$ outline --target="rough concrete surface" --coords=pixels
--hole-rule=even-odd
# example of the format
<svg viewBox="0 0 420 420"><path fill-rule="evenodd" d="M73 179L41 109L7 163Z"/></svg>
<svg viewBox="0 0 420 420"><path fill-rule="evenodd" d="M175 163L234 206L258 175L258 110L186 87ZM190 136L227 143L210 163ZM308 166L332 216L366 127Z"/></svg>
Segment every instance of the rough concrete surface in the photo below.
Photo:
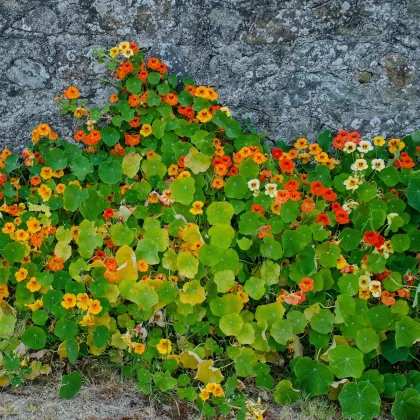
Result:
<svg viewBox="0 0 420 420"><path fill-rule="evenodd" d="M0 0L0 145L17 147L26 143L33 127L42 122L49 122L64 135L71 135L74 121L60 116L52 100L70 84L76 84L94 105L108 99L110 87L101 85L104 68L92 60L92 48L103 45L108 48L122 40L135 40L151 55L159 56L180 75L191 75L200 83L214 86L220 94L220 101L231 107L238 118L251 117L256 128L270 132L269 139L292 139L302 135L313 137L322 130L343 128L360 131L368 137L374 134L400 136L420 128L420 78L418 69L420 60L420 2L416 0L71 0Z"/></svg>

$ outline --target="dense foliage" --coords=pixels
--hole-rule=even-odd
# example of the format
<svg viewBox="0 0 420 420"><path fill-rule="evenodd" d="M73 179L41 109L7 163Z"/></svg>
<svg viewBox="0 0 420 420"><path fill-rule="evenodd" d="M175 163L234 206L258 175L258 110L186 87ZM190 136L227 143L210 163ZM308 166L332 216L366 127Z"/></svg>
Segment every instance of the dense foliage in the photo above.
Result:
<svg viewBox="0 0 420 420"><path fill-rule="evenodd" d="M277 404L288 404L302 397L328 394L330 399L339 400L346 418L369 419L380 414L381 398L395 399L391 411L397 419L420 418L420 378L416 348L420 335L418 308L420 234L420 173L417 168L420 151L420 131L404 138L363 140L357 132L322 133L314 144L302 137L290 146L279 140L272 151L249 124L245 132L226 107L218 106L216 90L169 74L166 65L155 57L145 61L136 44L124 42L107 53L97 50L97 56L114 72L116 92L102 109L89 109L73 85L56 101L65 113L73 113L81 128L74 134L75 144L64 141L45 123L33 130L32 145L19 156L5 149L1 155L0 312L0 386L16 385L50 371L51 351L70 363L72 373L64 375L60 393L64 399L75 395L83 382L75 361L86 356L106 357L128 377L136 377L141 394L174 391L178 398L195 401L204 416L233 415L239 418L263 418L264 405L247 395L250 385L272 391Z"/></svg>

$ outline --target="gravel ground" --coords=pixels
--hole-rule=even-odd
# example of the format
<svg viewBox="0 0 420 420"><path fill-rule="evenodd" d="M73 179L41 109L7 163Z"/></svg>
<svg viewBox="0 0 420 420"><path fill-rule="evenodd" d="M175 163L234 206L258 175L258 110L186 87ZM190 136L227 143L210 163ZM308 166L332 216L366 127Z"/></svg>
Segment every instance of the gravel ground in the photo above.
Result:
<svg viewBox="0 0 420 420"><path fill-rule="evenodd" d="M78 370L84 373L83 381L84 385L77 395L71 399L67 400L60 399L59 394L61 379L60 369L53 369L53 373L47 376L41 376L36 380L27 382L19 388L0 388L0 419L23 420L106 420L110 419L127 420L149 420L153 419L164 420L180 419L187 420L197 420L201 418L199 413L192 404L182 401L170 400L160 395L152 397L142 397L137 391L135 382L127 379L121 384L121 377L118 371L96 365L85 365ZM290 407L281 407L274 405L267 408L264 420L341 420L340 415L336 405L323 398L308 400L302 400ZM269 393L250 389L255 398L260 397L267 402L270 398Z"/></svg>

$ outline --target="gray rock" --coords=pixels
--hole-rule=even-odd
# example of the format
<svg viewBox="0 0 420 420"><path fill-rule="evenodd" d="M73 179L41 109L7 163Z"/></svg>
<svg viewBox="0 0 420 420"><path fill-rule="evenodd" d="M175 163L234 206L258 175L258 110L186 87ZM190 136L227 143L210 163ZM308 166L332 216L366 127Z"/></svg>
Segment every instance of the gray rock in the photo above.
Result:
<svg viewBox="0 0 420 420"><path fill-rule="evenodd" d="M249 117L257 130L269 132L268 141L306 136L312 139L324 129L339 129L360 130L366 138L379 134L389 137L402 136L420 127L420 84L418 70L420 62L420 8L418 0L365 0L361 1L343 0L26 0L2 0L0 7L0 115L1 145L19 149L29 141L32 128L42 122L48 122L64 136L71 136L75 128L73 118L61 116L52 100L71 84L76 84L92 106L101 105L114 90L109 84L101 84L107 68L94 62L92 52L97 45L109 48L123 40L134 40L151 56L160 56L178 76L191 76L200 84L209 84L218 90L221 103L228 105L239 120Z"/></svg>

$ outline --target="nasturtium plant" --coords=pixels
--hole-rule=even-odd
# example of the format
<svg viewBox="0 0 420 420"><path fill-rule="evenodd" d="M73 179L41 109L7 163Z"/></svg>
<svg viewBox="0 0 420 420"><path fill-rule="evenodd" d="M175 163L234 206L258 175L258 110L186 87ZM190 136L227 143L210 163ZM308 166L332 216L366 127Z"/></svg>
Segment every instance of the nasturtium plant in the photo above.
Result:
<svg viewBox="0 0 420 420"><path fill-rule="evenodd" d="M391 411L396 419L418 418L420 383L416 354L420 340L419 302L420 136L418 131L401 139L377 137L365 139L357 132L325 130L314 142L302 137L292 142L277 141L272 149L248 121L245 129L219 101L215 89L169 73L166 64L156 57L146 58L134 42L122 42L107 53L102 49L95 52L98 59L108 65L114 76L109 102L100 108L90 108L75 86L70 86L57 101L64 113L72 113L77 120L73 143L64 140L46 122L33 129L31 144L18 156L5 148L0 157L0 386L18 386L26 380L50 372L51 366L29 363L23 347L33 351L52 350L48 353L66 362L59 396L71 399L83 385L78 360L87 357L100 357L119 367L123 376L137 379L140 394L167 393L196 404L203 417L262 418L267 406L248 395L248 383L273 394L274 401L280 405L327 394L341 404L344 418L370 419L379 415L382 397L393 403Z"/></svg>

